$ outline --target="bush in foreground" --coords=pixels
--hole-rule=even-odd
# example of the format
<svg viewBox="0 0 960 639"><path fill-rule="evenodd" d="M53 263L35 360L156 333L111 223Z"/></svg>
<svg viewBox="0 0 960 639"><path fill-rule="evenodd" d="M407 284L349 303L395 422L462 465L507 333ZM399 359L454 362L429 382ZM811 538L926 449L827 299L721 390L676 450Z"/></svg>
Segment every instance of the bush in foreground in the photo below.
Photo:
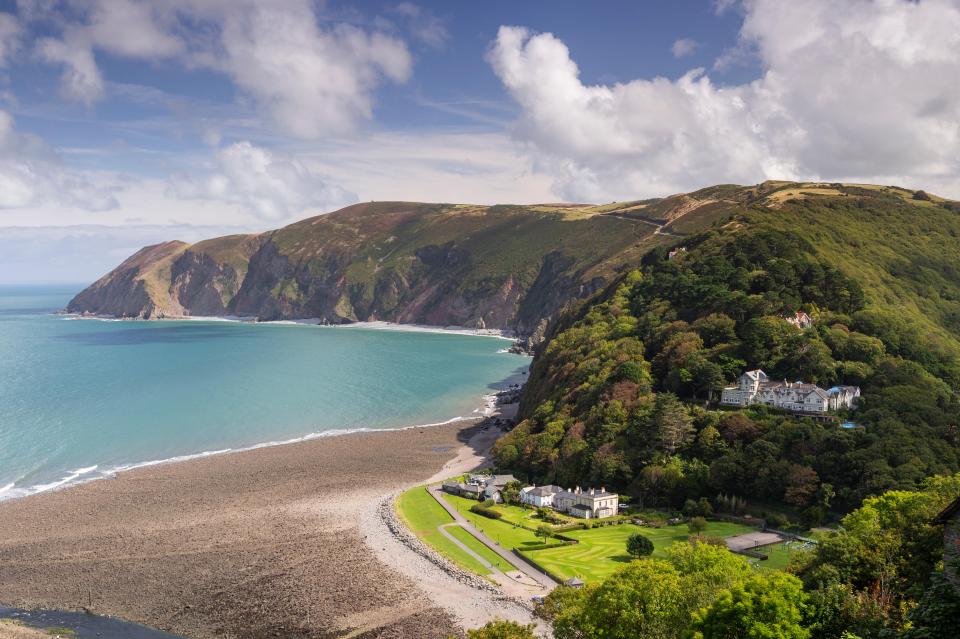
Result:
<svg viewBox="0 0 960 639"><path fill-rule="evenodd" d="M627 539L626 546L628 553L632 556L638 559L652 555L654 548L652 541L641 533L634 533Z"/></svg>

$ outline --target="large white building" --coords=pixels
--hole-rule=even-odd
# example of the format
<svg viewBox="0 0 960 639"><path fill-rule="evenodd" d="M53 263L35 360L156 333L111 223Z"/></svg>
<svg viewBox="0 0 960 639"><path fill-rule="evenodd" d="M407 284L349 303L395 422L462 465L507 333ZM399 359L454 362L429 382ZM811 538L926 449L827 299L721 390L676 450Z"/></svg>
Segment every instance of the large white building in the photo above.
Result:
<svg viewBox="0 0 960 639"><path fill-rule="evenodd" d="M786 410L798 412L820 413L854 407L860 395L860 388L851 386L835 386L827 391L814 384L800 382L772 381L762 370L758 369L742 374L737 385L724 388L721 397L721 404L735 406L746 406L754 404L763 404Z"/></svg>
<svg viewBox="0 0 960 639"><path fill-rule="evenodd" d="M551 507L557 511L564 512L573 516L588 519L609 517L617 514L619 505L619 497L617 493L607 492L604 488L583 490L579 487L568 489L564 489L558 486L549 485L538 487L529 486L521 489L521 501L534 507Z"/></svg>

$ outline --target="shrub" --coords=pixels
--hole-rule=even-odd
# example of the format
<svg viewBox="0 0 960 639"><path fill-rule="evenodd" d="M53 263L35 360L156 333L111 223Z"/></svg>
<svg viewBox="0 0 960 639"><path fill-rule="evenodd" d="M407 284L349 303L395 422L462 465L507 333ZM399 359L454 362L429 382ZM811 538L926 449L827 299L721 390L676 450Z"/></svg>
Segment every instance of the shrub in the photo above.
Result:
<svg viewBox="0 0 960 639"><path fill-rule="evenodd" d="M699 536L707 529L707 522L705 518L701 517L692 517L688 523L688 529L691 534Z"/></svg>
<svg viewBox="0 0 960 639"><path fill-rule="evenodd" d="M648 557L654 552L654 545L652 541L641 533L634 533L627 538L626 546L628 553L632 556L637 558Z"/></svg>
<svg viewBox="0 0 960 639"><path fill-rule="evenodd" d="M790 521L785 515L778 513L769 513L765 519L767 527L777 529L785 529L790 526Z"/></svg>
<svg viewBox="0 0 960 639"><path fill-rule="evenodd" d="M493 519L502 519L502 514L489 508L482 504L476 504L470 507L470 511L476 514Z"/></svg>

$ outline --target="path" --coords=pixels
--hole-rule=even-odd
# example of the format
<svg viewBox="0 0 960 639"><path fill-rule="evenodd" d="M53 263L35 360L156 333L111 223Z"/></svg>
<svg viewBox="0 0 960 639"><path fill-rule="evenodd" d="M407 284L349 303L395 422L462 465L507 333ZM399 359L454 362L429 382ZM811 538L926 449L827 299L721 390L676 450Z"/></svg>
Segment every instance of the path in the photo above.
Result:
<svg viewBox="0 0 960 639"><path fill-rule="evenodd" d="M655 227L654 235L660 235L678 238L682 238L686 236L667 231L662 231L666 224L659 224L655 222L623 214L613 213L606 213L604 215L646 224ZM672 220L671 223L676 220Z"/></svg>
<svg viewBox="0 0 960 639"><path fill-rule="evenodd" d="M544 589L549 591L558 585L556 581L541 572L512 552L507 550L492 540L470 522L454 507L441 497L439 485L428 486L428 491L441 506L453 517L455 522L494 552L513 565L526 576L532 579Z"/></svg>

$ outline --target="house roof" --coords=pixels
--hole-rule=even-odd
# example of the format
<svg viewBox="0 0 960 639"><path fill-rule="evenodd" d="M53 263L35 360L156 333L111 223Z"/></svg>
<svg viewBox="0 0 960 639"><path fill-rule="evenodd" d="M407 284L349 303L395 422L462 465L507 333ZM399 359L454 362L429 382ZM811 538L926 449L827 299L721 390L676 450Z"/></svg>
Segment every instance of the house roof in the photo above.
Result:
<svg viewBox="0 0 960 639"><path fill-rule="evenodd" d="M494 475L487 481L487 485L493 485L498 487L502 487L511 482L517 481L515 477L511 474L507 474L505 475Z"/></svg>
<svg viewBox="0 0 960 639"><path fill-rule="evenodd" d="M532 495L542 497L553 495L562 492L563 488L553 485L546 485L548 486L543 486L532 488L527 492Z"/></svg>
<svg viewBox="0 0 960 639"><path fill-rule="evenodd" d="M468 492L474 492L478 493L483 492L484 488L483 487L471 484L461 486L461 490Z"/></svg>
<svg viewBox="0 0 960 639"><path fill-rule="evenodd" d="M582 586L586 583L581 579L577 577L573 577L567 580L563 583L568 586Z"/></svg>
<svg viewBox="0 0 960 639"><path fill-rule="evenodd" d="M940 512L932 522L936 524L945 524L960 512L960 497L957 497Z"/></svg>

